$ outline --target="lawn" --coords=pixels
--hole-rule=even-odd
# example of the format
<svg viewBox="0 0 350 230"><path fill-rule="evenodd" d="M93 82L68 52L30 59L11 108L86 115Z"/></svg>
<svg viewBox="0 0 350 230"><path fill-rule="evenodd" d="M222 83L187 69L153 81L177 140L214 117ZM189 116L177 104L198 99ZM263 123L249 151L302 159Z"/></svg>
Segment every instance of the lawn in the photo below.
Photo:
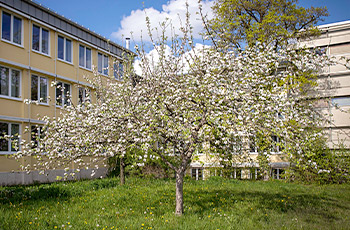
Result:
<svg viewBox="0 0 350 230"><path fill-rule="evenodd" d="M253 229L350 229L350 185L331 185L323 186L294 184L281 181L241 181L225 179L215 177L205 181L195 181L187 178L184 185L184 199L185 213L181 218L174 215L175 184L174 180L165 180L129 178L124 186L120 186L117 179L104 179L92 181L64 182L50 184L29 186L4 187L0 188L0 229L129 229Z"/></svg>

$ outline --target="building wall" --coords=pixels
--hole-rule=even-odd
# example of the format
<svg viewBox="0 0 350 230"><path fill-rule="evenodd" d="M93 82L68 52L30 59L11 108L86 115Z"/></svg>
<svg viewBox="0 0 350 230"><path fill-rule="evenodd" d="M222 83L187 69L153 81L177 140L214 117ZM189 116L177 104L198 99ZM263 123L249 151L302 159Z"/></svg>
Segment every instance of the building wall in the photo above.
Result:
<svg viewBox="0 0 350 230"><path fill-rule="evenodd" d="M61 107L56 105L56 88L50 85L55 82L62 82L70 85L70 93L72 103L78 104L78 86L82 87L89 88L89 84L85 78L94 78L93 70L98 67L98 52L108 57L108 71L110 76L114 75L113 65L115 60L123 61L121 54L129 51L111 43L90 31L60 16L49 10L42 7L37 4L30 1L24 0L14 2L10 1L0 0L0 24L1 28L0 51L0 68L14 72L19 72L19 95L15 96L7 95L3 88L0 92L0 125L4 128L6 124L11 128L19 127L19 133L22 139L30 141L30 133L24 132L26 126L38 125L43 124L40 120L43 116L55 117L59 116ZM8 174L11 178L11 172L19 172L21 162L16 161L9 156L15 151L6 151L0 147L0 185L9 184L16 184L15 180L6 180ZM27 99L31 99L31 95L33 90L32 83L32 75L46 79L47 83L48 98L47 103L29 104L23 102ZM41 46L44 42L39 38L39 51L33 49L34 32L34 29L40 28L39 37L44 38L43 32L47 31L49 35L48 44L48 53L42 52L45 48ZM91 68L86 68L79 65L79 49L80 45L85 47L85 54L87 47L91 52ZM65 53L69 53L67 42L71 44L71 62L60 59L59 46L59 39L64 38L65 47L63 49ZM34 9L48 15L46 20L39 20L37 16L26 13L23 9L24 4ZM14 41L14 25L19 19L21 22L21 41L19 45ZM53 17L56 24L59 21L66 23L66 27L73 31L72 34L53 25L49 19ZM11 23L10 31L11 37L8 41L6 25L9 14L11 18ZM0 75L2 87L12 80L5 80L5 72ZM24 177L28 179L17 181L19 183L25 182L29 184L32 179ZM84 37L77 36L80 32ZM92 102L96 99L92 96ZM18 8L14 7L17 3ZM84 58L85 62L88 60Z"/></svg>
<svg viewBox="0 0 350 230"><path fill-rule="evenodd" d="M345 21L343 22L330 24L319 26L322 33L319 38L306 41L303 45L310 47L322 47L325 52L336 60L337 64L325 69L323 74L320 78L320 91L324 102L320 106L321 110L330 115L327 117L328 121L325 125L325 131L329 140L329 146L335 149L339 148L343 143L348 149L350 146L350 69L345 66L345 62L343 58L350 58L350 21Z"/></svg>

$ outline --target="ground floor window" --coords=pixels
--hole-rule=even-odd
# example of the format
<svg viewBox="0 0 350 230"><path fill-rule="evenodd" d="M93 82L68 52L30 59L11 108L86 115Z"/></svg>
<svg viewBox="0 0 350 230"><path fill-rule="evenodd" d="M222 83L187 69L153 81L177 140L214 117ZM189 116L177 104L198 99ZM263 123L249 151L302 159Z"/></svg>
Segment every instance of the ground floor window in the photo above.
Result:
<svg viewBox="0 0 350 230"><path fill-rule="evenodd" d="M284 179L284 171L286 170L279 168L273 168L271 172L272 175L270 176L274 179Z"/></svg>
<svg viewBox="0 0 350 230"><path fill-rule="evenodd" d="M192 178L196 179L197 180L203 180L203 173L201 168L192 168L191 174Z"/></svg>
<svg viewBox="0 0 350 230"><path fill-rule="evenodd" d="M18 144L19 140L20 126L19 124L11 123L0 121L0 153L7 153L16 152L17 150L15 145L16 141ZM11 137L7 139L4 138L7 137Z"/></svg>

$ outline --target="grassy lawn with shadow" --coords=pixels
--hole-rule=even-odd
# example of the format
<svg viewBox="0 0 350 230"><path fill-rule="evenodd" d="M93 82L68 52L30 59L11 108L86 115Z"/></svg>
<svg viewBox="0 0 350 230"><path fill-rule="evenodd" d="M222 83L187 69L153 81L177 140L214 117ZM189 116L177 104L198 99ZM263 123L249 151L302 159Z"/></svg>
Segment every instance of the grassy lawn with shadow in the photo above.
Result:
<svg viewBox="0 0 350 230"><path fill-rule="evenodd" d="M0 229L128 229L254 229L350 229L350 185L304 185L279 181L241 181L214 177L205 181L195 181L191 179L186 179L184 185L184 202L185 214L181 217L174 216L175 202L175 181L170 179L166 180L154 179L128 178L124 186L120 186L118 179L109 178L90 181L60 182L49 184L26 186L0 187Z"/></svg>

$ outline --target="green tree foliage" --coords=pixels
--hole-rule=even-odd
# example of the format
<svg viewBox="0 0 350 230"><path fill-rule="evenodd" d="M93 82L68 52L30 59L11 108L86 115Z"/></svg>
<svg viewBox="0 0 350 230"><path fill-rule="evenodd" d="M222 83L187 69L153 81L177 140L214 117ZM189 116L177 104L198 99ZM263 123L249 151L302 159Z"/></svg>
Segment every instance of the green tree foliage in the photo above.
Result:
<svg viewBox="0 0 350 230"><path fill-rule="evenodd" d="M308 37L316 35L318 31L315 26L323 17L328 15L326 7L317 7L305 8L297 5L299 0L216 0L213 9L216 16L210 22L208 27L211 35L216 40L221 42L234 44L238 48L242 48L246 45L252 46L257 43L265 45L274 45L276 48L284 46L297 37Z"/></svg>

